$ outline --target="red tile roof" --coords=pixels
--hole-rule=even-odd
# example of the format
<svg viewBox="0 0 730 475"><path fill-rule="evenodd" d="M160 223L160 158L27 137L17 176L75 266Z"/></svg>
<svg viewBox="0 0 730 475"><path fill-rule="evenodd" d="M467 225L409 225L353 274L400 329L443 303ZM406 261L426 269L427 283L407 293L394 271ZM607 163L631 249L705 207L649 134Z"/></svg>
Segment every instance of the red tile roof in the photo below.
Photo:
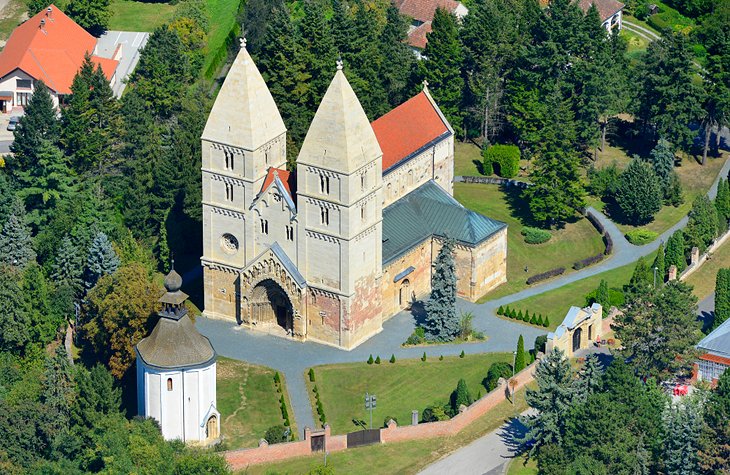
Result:
<svg viewBox="0 0 730 475"><path fill-rule="evenodd" d="M578 5L585 13L590 9L591 5L595 5L598 11L601 21L604 22L625 6L624 4L616 0L578 0Z"/></svg>
<svg viewBox="0 0 730 475"><path fill-rule="evenodd" d="M721 364L728 366L730 366L730 358L727 358L716 355L709 353L707 353L700 356L700 359Z"/></svg>
<svg viewBox="0 0 730 475"><path fill-rule="evenodd" d="M383 171L387 170L423 147L446 134L449 130L436 109L427 96L425 92L420 93L373 122L372 126L383 153Z"/></svg>
<svg viewBox="0 0 730 475"><path fill-rule="evenodd" d="M394 0L395 5L401 13L418 21L423 22L432 21L434 17L437 8L441 8L453 13L459 5L459 2L454 0Z"/></svg>
<svg viewBox="0 0 730 475"><path fill-rule="evenodd" d="M97 40L52 4L50 16L45 9L16 28L13 32L0 56L0 77L3 77L19 68L33 78L43 80L48 87L60 94L69 94L71 84L84 59L85 53L93 53ZM108 79L113 75L117 62L109 59L97 58Z"/></svg>
<svg viewBox="0 0 730 475"><path fill-rule="evenodd" d="M428 21L413 29L408 33L408 44L413 47L421 49L425 49L427 42L427 34L432 31L432 21Z"/></svg>
<svg viewBox="0 0 730 475"><path fill-rule="evenodd" d="M270 167L262 187L261 192L264 192L274 181L274 174L276 173L281 181L286 191L294 202L296 195L296 175L284 169L281 169Z"/></svg>

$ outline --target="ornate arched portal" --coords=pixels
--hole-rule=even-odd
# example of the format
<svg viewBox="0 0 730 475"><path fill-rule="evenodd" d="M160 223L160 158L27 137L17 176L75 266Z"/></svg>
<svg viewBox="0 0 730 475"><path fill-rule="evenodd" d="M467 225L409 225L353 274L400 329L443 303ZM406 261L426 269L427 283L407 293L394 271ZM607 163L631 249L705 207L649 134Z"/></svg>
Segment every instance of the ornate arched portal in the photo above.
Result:
<svg viewBox="0 0 730 475"><path fill-rule="evenodd" d="M251 319L258 324L275 324L283 328L289 334L293 334L294 326L294 308L287 294L281 286L272 279L264 279L253 288L249 305Z"/></svg>

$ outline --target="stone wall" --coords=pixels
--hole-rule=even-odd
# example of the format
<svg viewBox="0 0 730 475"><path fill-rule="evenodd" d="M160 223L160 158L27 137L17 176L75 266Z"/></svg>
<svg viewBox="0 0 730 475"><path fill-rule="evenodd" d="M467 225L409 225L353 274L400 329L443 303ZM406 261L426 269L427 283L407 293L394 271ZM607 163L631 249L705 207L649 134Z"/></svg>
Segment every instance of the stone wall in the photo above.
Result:
<svg viewBox="0 0 730 475"><path fill-rule="evenodd" d="M427 238L398 259L392 261L383 269L382 292L383 318L387 319L404 309L408 309L414 298L419 299L427 297L431 289L431 266L434 255L432 249L432 238ZM414 267L413 271L395 281L397 276L410 267Z"/></svg>
<svg viewBox="0 0 730 475"><path fill-rule="evenodd" d="M388 427L380 430L381 443L391 443L404 441L456 435L467 426L487 413L500 403L508 399L507 385L502 385L476 401L462 412L448 421L444 421L399 427L396 423L391 423ZM347 435L332 436L330 427L326 424L324 430L313 432L307 427L304 431L304 440L300 441L271 445L263 444L257 448L228 451L223 454L231 469L235 471L242 470L251 465L278 461L311 455L311 436L324 435L325 439L325 450L330 453L347 450ZM513 377L515 391L521 389L534 380L535 362Z"/></svg>

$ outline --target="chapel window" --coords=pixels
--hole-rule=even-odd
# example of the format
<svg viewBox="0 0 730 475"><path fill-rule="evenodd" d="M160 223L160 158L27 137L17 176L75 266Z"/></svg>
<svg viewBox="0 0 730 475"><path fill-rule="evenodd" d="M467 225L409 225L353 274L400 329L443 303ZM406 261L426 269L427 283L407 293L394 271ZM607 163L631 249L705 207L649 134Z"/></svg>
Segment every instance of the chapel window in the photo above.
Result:
<svg viewBox="0 0 730 475"><path fill-rule="evenodd" d="M329 223L329 209L325 207L320 207L321 215L321 224L328 225Z"/></svg>
<svg viewBox="0 0 730 475"><path fill-rule="evenodd" d="M320 174L320 192L323 194L329 194L330 188L330 186L329 177L324 175L325 174Z"/></svg>
<svg viewBox="0 0 730 475"><path fill-rule="evenodd" d="M262 219L260 221L261 226L261 230L262 234L268 234L268 220Z"/></svg>
<svg viewBox="0 0 730 475"><path fill-rule="evenodd" d="M172 391L173 387L173 383L172 378L168 378L167 381L167 391Z"/></svg>

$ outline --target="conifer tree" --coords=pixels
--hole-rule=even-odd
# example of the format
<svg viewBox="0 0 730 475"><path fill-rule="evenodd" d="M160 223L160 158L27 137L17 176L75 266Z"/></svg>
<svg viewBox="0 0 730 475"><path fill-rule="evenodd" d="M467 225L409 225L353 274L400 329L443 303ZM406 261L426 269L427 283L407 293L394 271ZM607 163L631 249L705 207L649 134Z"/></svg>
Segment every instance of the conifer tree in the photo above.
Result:
<svg viewBox="0 0 730 475"><path fill-rule="evenodd" d="M21 202L16 199L11 214L3 225L0 234L0 263L14 268L23 269L31 262L35 261L36 255L32 245L32 241L30 228L26 222L26 213L25 208Z"/></svg>
<svg viewBox="0 0 730 475"><path fill-rule="evenodd" d="M708 396L705 407L704 426L700 444L701 448L699 455L700 463L704 473L720 473L727 468L730 463L730 428L728 424L730 417L730 371L724 371L717 382L717 387Z"/></svg>
<svg viewBox="0 0 730 475"><path fill-rule="evenodd" d="M595 301L601 305L604 309L606 312L609 307L610 309L610 302L609 293L608 282L603 279L602 278L596 291Z"/></svg>
<svg viewBox="0 0 730 475"><path fill-rule="evenodd" d="M452 393L451 398L451 408L453 414L458 414L460 405L463 405L467 407L473 402L470 394L468 388L466 381L462 378L458 381L456 390Z"/></svg>
<svg viewBox="0 0 730 475"><path fill-rule="evenodd" d="M250 0L245 3L245 9L243 22L244 34L247 41L247 47L249 52L253 55L257 55L266 45L268 40L267 33L273 17L276 11L286 7L282 0Z"/></svg>
<svg viewBox="0 0 730 475"><path fill-rule="evenodd" d="M660 138L650 154L650 161L656 175L659 179L665 191L668 186L671 174L674 169L674 162L675 160L674 151L671 144L663 138Z"/></svg>
<svg viewBox="0 0 730 475"><path fill-rule="evenodd" d="M302 3L303 18L299 24L301 43L300 54L304 60L305 69L310 78L312 92L307 97L306 109L312 112L316 110L336 71L337 52L331 30L320 2L309 0Z"/></svg>
<svg viewBox="0 0 730 475"><path fill-rule="evenodd" d="M45 408L47 408L51 417L51 434L57 435L68 430L70 425L71 407L75 391L73 380L73 371L64 346L59 344L52 357L46 359L41 399Z"/></svg>
<svg viewBox="0 0 730 475"><path fill-rule="evenodd" d="M685 254L686 244L685 246L684 232L681 230L677 230L672 234L667 243L667 247L665 253L665 263L667 270L674 264L677 268L678 272L682 272L686 267L687 264Z"/></svg>
<svg viewBox="0 0 730 475"><path fill-rule="evenodd" d="M620 176L615 196L616 201L623 215L628 222L635 225L645 224L653 220L655 214L661 209L663 194L660 183L651 166L635 157L628 167Z"/></svg>
<svg viewBox="0 0 730 475"><path fill-rule="evenodd" d="M431 283L432 288L430 297L425 306L426 316L424 324L427 336L431 339L439 341L450 341L456 338L460 329L460 319L456 311L456 289L457 279L455 269L454 251L455 241L451 239L446 239L441 248L434 264L434 271Z"/></svg>
<svg viewBox="0 0 730 475"><path fill-rule="evenodd" d="M32 341L31 332L31 319L27 314L20 285L21 277L20 273L16 269L0 264L0 306L3 310L0 319L0 351L22 354L28 344Z"/></svg>
<svg viewBox="0 0 730 475"><path fill-rule="evenodd" d="M718 218L718 234L722 234L727 231L730 218L730 188L726 179L720 179L718 183L717 193L714 202Z"/></svg>
<svg viewBox="0 0 730 475"><path fill-rule="evenodd" d="M463 50L459 35L458 21L455 16L440 7L435 13L432 23L432 32L427 35L428 42L423 53L424 59L419 63L420 73L428 82L430 90L440 108L458 135L463 134L463 116L461 110L464 83L461 71L463 60Z"/></svg>
<svg viewBox="0 0 730 475"><path fill-rule="evenodd" d="M714 317L711 328L716 328L724 322L730 317L730 269L724 268L720 268L717 273L715 289L715 302Z"/></svg>
<svg viewBox="0 0 730 475"><path fill-rule="evenodd" d="M585 362L578 375L578 379L576 381L576 396L580 401L584 401L591 394L601 391L602 381L603 369L596 355L589 355L585 360Z"/></svg>
<svg viewBox="0 0 730 475"><path fill-rule="evenodd" d="M406 41L409 26L404 17L400 15L397 8L389 2L386 13L386 23L379 37L379 46L382 56L382 61L379 68L378 74L390 106L394 108L407 100L410 80L416 67L416 60Z"/></svg>
<svg viewBox="0 0 730 475"><path fill-rule="evenodd" d="M59 285L67 285L77 294L83 289L83 282L82 278L84 271L84 262L82 253L67 234L62 240L58 248L51 276L54 281Z"/></svg>
<svg viewBox="0 0 730 475"><path fill-rule="evenodd" d="M643 296L645 296L650 292L653 287L653 275L652 271L648 266L644 257L642 256L638 260L629 283L623 287L627 303L631 303Z"/></svg>
<svg viewBox="0 0 730 475"><path fill-rule="evenodd" d="M86 263L86 270L85 285L87 290L92 289L100 278L105 275L113 274L120 267L120 261L112 246L111 242L105 233L100 232L96 234L90 246Z"/></svg>
<svg viewBox="0 0 730 475"><path fill-rule="evenodd" d="M52 97L47 87L42 80L34 81L34 92L24 110L24 114L14 132L14 140L9 149L14 153L14 159L8 161L9 168L14 171L27 169L31 165L38 151L42 140L46 140L54 144L58 142L60 130Z"/></svg>
<svg viewBox="0 0 730 475"><path fill-rule="evenodd" d="M698 396L689 396L674 403L669 403L665 409L663 416L665 438L663 446L663 458L667 475L680 475L700 473L698 451L699 453L703 417L700 399Z"/></svg>
<svg viewBox="0 0 730 475"><path fill-rule="evenodd" d="M717 235L718 223L717 211L715 207L707 196L703 195L696 198L688 215L688 222L685 231L686 244L688 249L697 246L702 254L714 240Z"/></svg>
<svg viewBox="0 0 730 475"><path fill-rule="evenodd" d="M652 270L656 270L657 285L661 285L663 283L667 273L665 262L665 258L664 243L660 243L655 259L652 266Z"/></svg>
<svg viewBox="0 0 730 475"><path fill-rule="evenodd" d="M515 373L522 371L526 366L526 358L524 346L524 340L522 335L520 335L518 340L515 358L515 365L514 369Z"/></svg>

